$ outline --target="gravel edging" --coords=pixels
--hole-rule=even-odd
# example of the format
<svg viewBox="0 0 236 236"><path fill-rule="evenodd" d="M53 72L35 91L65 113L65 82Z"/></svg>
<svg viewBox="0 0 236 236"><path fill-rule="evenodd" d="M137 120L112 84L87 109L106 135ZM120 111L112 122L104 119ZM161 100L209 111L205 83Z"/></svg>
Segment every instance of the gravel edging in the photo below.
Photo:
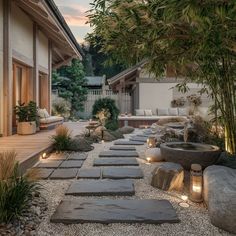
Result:
<svg viewBox="0 0 236 236"><path fill-rule="evenodd" d="M50 217L53 213L60 202L63 198L68 199L79 198L72 196L65 196L64 194L72 182L77 180L43 180L39 182L44 187L41 191L42 196L44 196L48 204L48 209L46 212L46 217L42 219L42 221L36 231L36 235L43 236L95 236L99 235L104 236L160 236L164 235L169 236L200 236L204 235L214 236L223 235L227 236L232 234L226 232L213 226L210 222L207 210L203 204L197 204L190 202L190 208L183 208L178 205L181 201L181 194L176 192L165 192L152 187L149 183L152 170L154 169L157 164L147 165L142 159L138 159L140 166L144 173L145 178L140 180L134 180L136 193L135 196L129 197L105 197L112 199L120 198L125 199L165 199L170 201L176 210L181 222L177 224L164 224L160 225L138 224L111 224L107 225L99 224L80 224L72 225L54 224L50 223ZM88 153L88 157L81 168L92 168L94 158L97 158L99 153L104 150L108 150L113 144L113 142L102 144L94 144L95 149ZM96 198L106 198L104 197L78 197L81 199ZM143 150L145 146L137 147L138 152ZM130 135L125 135L126 139Z"/></svg>

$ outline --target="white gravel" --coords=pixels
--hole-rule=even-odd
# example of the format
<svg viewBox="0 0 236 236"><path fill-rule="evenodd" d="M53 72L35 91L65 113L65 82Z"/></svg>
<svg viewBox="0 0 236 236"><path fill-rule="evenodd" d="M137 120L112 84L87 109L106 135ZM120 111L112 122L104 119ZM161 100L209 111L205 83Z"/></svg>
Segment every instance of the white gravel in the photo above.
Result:
<svg viewBox="0 0 236 236"><path fill-rule="evenodd" d="M80 224L72 225L54 224L50 223L50 217L53 213L61 200L65 198L69 199L74 197L65 196L64 194L71 182L76 180L64 181L60 180L54 181L50 180L44 181L40 181L44 188L42 191L43 196L48 200L48 209L47 216L40 224L37 230L37 235L42 236L112 236L172 236L170 235L179 236L203 236L207 235L211 236L226 235L232 235L213 226L210 222L207 210L203 204L195 204L189 201L190 207L188 208L183 208L178 205L181 201L181 195L184 193L170 192L165 192L157 189L150 186L150 175L156 164L147 165L142 159L139 159L140 165L144 173L145 178L141 180L134 180L136 194L132 197L118 197L121 198L126 198L133 199L131 198L148 199L165 199L170 201L176 210L181 222L176 224L164 224L160 225L144 224L111 224L107 225L99 224ZM92 167L93 159L97 157L100 151L109 149L112 143L107 143L103 144L94 144L95 149L89 153L87 160L84 163L82 168L87 168ZM142 146L137 148L140 152L145 148ZM108 197L112 199L117 197ZM79 197L82 199L87 197ZM99 197L91 197L95 199Z"/></svg>

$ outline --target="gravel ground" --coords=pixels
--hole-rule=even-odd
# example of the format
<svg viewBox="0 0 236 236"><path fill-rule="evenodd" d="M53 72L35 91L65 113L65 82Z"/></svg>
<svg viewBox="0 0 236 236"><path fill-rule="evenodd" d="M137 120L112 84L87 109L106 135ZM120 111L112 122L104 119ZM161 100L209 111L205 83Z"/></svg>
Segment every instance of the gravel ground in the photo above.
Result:
<svg viewBox="0 0 236 236"><path fill-rule="evenodd" d="M207 210L203 204L195 204L189 201L190 207L188 208L183 208L178 205L182 201L180 196L184 193L170 192L165 192L157 189L150 186L150 174L157 164L147 164L141 159L139 159L140 165L144 173L145 178L141 180L134 180L136 193L134 197L120 197L118 198L136 199L165 199L170 201L176 210L181 222L176 224L164 224L160 225L144 224L111 224L107 225L99 224L80 224L72 225L54 224L50 223L50 217L53 213L60 202L64 198L70 199L74 197L63 195L71 183L76 180L64 181L59 180L55 181L49 180L40 182L44 187L41 194L48 200L48 208L47 215L40 224L37 230L36 234L40 236L98 236L96 235L105 236L160 236L169 235L167 236L175 235L188 236L197 235L202 236L208 235L212 236L225 235L232 235L213 226L210 222ZM100 151L109 149L112 143L106 143L104 144L94 144L95 149L89 153L87 160L84 163L82 168L92 167L93 159L97 157ZM142 146L137 148L141 154L146 147ZM109 197L114 199L119 197ZM79 197L82 199L87 197ZM89 197L92 198L99 198L97 197Z"/></svg>

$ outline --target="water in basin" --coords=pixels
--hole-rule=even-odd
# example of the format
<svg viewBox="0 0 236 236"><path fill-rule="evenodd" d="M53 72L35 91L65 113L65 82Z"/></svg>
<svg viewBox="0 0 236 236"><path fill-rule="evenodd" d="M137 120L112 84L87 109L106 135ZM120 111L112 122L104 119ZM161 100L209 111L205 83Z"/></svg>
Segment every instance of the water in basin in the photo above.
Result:
<svg viewBox="0 0 236 236"><path fill-rule="evenodd" d="M167 147L180 150L186 150L201 151L207 151L214 150L214 148L209 145L199 145L201 144L195 145L191 143L178 143L176 144L168 144Z"/></svg>

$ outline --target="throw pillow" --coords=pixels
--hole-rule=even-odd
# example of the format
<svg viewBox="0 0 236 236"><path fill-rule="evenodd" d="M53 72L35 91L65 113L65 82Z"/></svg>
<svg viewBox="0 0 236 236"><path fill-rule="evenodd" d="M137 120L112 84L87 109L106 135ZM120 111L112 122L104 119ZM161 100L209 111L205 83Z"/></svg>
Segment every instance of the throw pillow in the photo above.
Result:
<svg viewBox="0 0 236 236"><path fill-rule="evenodd" d="M145 114L145 116L152 116L153 114L152 115L152 110L144 110Z"/></svg>
<svg viewBox="0 0 236 236"><path fill-rule="evenodd" d="M169 115L172 116L178 116L178 108L169 108Z"/></svg>
<svg viewBox="0 0 236 236"><path fill-rule="evenodd" d="M178 108L179 114L179 116L188 116L188 109L186 108Z"/></svg>
<svg viewBox="0 0 236 236"><path fill-rule="evenodd" d="M137 109L135 110L136 116L144 116L145 114L143 109Z"/></svg>

